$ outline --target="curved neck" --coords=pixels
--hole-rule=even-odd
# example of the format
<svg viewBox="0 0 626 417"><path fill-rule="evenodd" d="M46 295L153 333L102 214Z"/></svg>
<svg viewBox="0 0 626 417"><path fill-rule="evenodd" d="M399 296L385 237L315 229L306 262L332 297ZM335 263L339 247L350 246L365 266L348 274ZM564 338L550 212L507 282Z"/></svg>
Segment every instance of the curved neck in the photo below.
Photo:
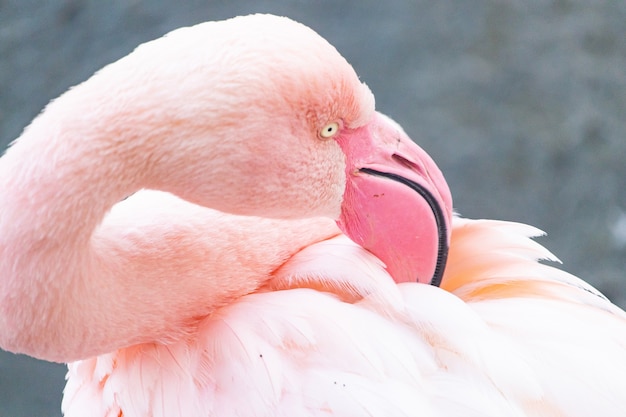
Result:
<svg viewBox="0 0 626 417"><path fill-rule="evenodd" d="M79 88L54 101L0 160L0 347L48 360L67 361L93 356L136 343L171 340L192 332L198 318L239 296L256 290L276 267L303 246L337 233L331 220L285 222L242 218L220 214L162 193L156 199L143 192L129 198L105 218L112 206L143 188L161 189L218 208L235 212L256 207L232 184L233 176L229 168L235 143L219 144L220 135L202 139L203 150L193 138L205 131L220 132L216 127L205 126L215 120L209 117L201 130L194 121L168 115L165 107L159 115L146 114L140 103L126 110L124 104L87 101ZM284 200L279 194L274 204L278 207ZM189 139L184 144L178 140L181 135ZM256 251L245 252L251 245Z"/></svg>
<svg viewBox="0 0 626 417"><path fill-rule="evenodd" d="M214 226L218 219L192 203L230 213L278 218L339 217L346 178L344 155L335 140L317 141L318 124L326 121L339 96L351 96L365 88L337 52L314 33L280 19L268 25L265 18L252 18L262 23L250 26L235 20L183 29L143 45L51 103L0 160L0 347L51 360L67 361L104 352L129 344L177 337L191 330L194 320L233 298L254 290L279 263L303 246L338 232L331 221L271 222L252 222L238 241L220 241L214 230L230 231ZM166 191L187 201L171 200L148 204L141 193L124 201L123 207L132 207L121 215L115 204L143 188ZM364 106L348 103L349 113L356 121ZM299 33L297 39L285 35L285 30ZM219 217L227 225L237 221ZM310 50L321 51L319 60ZM289 53L276 53L276 47Z"/></svg>

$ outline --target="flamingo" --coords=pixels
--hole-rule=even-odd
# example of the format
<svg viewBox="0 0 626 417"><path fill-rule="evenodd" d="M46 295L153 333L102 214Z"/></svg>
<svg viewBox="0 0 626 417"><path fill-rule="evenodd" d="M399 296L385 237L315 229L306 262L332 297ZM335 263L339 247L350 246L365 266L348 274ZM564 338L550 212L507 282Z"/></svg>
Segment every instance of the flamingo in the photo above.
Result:
<svg viewBox="0 0 626 417"><path fill-rule="evenodd" d="M0 159L0 347L50 361L70 362L62 407L66 416L536 416L619 416L626 408L626 314L584 281L537 260L557 258L530 238L541 233L531 226L503 221L463 219L453 214L449 188L436 165L393 120L375 111L372 94L337 51L313 31L286 18L254 15L180 29L140 47L49 104Z"/></svg>

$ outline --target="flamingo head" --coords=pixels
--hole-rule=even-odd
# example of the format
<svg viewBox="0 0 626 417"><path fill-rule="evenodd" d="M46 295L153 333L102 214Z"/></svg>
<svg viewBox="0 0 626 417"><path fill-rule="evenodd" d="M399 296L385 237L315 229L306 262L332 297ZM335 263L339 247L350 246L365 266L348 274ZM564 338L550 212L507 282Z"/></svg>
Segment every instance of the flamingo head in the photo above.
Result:
<svg viewBox="0 0 626 417"><path fill-rule="evenodd" d="M322 216L334 218L344 233L380 258L396 281L415 281L438 284L445 264L452 212L452 201L449 189L439 169L428 155L406 135L400 126L387 117L375 111L373 93L359 79L354 70L333 46L308 27L285 18L267 15L251 15L177 30L158 40L142 45L134 53L101 71L101 77L93 77L89 85L98 85L99 80L114 79L115 83L101 82L104 98L115 93L121 103L132 102L137 110L130 115L121 104L114 108L125 110L124 117L111 116L103 130L116 130L110 121L123 121L119 132L132 125L134 137L185 138L181 141L145 140L144 156L157 141L163 157L149 159L156 170L146 187L170 191L187 200L231 213L279 218L290 218ZM133 163L132 167L143 167L146 163Z"/></svg>
<svg viewBox="0 0 626 417"><path fill-rule="evenodd" d="M360 81L353 69L331 45L310 29L284 18L273 26L289 25L290 31L283 28L276 43L282 46L273 66L266 64L266 79L273 80L264 101L274 120L280 120L287 137L281 137L279 143L289 149L265 156L274 160L274 166L283 166L286 154L287 164L296 163L298 168L282 168L278 178L294 178L290 182L304 188L291 194L282 187L291 204L282 205L295 209L299 205L309 213L334 217L339 227L346 235L381 259L396 282L419 282L439 285L445 267L451 230L452 196L443 175L429 155L410 139L400 126L388 117L374 110L374 98L368 87Z"/></svg>
<svg viewBox="0 0 626 417"><path fill-rule="evenodd" d="M429 155L410 139L398 124L375 110L372 92L359 79L351 65L329 43L308 27L287 19L273 16L257 15L233 19L223 24L236 25L236 37L229 41L232 53L219 57L230 70L227 80L219 82L229 87L238 86L239 92L231 114L222 115L220 119L238 124L237 130L245 142L238 144L237 160L228 165L233 178L237 178L237 189L246 188L246 195L255 201L240 200L241 210L228 209L246 214L250 207L262 209L262 214L274 217L291 217L320 215L334 218L342 231L354 241L373 253L385 263L390 274L397 282L414 281L438 285L443 275L451 230L452 198L444 177ZM242 117L240 108L251 109ZM260 178L249 173L267 173ZM238 175L233 168L246 170ZM237 61L245 57L245 66ZM219 142L230 142L229 137ZM219 87L212 92L219 93Z"/></svg>

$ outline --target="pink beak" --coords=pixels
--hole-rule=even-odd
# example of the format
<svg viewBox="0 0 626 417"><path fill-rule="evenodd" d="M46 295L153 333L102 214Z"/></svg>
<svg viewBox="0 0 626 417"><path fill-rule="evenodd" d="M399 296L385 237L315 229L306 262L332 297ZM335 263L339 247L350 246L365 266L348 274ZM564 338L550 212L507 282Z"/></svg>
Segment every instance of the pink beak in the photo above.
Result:
<svg viewBox="0 0 626 417"><path fill-rule="evenodd" d="M449 246L452 212L452 196L443 175L429 155L412 141L394 121L377 112L372 121L366 125L337 139L346 157L347 164L346 171L347 180L341 215L338 221L339 228L354 241L374 254L385 263L388 271L396 282L414 281L439 285L443 276Z"/></svg>

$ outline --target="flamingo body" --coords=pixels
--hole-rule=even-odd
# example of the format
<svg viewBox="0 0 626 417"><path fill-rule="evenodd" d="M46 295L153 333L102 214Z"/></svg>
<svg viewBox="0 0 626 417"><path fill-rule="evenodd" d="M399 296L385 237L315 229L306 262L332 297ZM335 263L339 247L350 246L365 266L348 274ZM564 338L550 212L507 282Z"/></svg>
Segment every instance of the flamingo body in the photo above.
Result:
<svg viewBox="0 0 626 417"><path fill-rule="evenodd" d="M99 415L106 416L216 416L225 415L260 416L372 415L399 416L589 416L594 415L619 416L626 405L623 390L626 371L626 314L578 278L536 260L554 257L528 237L539 233L535 228L515 223L457 218L454 222L449 262L442 288L413 283L396 284L378 259L329 227L329 238L303 248L276 270L262 290L246 296L206 317L188 339L169 344L148 343L70 364L63 406L67 416ZM222 217L222 226L232 219Z"/></svg>
<svg viewBox="0 0 626 417"><path fill-rule="evenodd" d="M0 159L0 348L70 364L63 405L65 416L381 416L619 416L626 408L624 376L626 372L626 315L590 286L568 274L536 261L554 257L528 237L538 234L535 228L511 223L453 218L450 191L436 164L396 123L374 110L373 96L337 51L311 30L286 18L258 15L184 28L142 46L52 102Z"/></svg>

